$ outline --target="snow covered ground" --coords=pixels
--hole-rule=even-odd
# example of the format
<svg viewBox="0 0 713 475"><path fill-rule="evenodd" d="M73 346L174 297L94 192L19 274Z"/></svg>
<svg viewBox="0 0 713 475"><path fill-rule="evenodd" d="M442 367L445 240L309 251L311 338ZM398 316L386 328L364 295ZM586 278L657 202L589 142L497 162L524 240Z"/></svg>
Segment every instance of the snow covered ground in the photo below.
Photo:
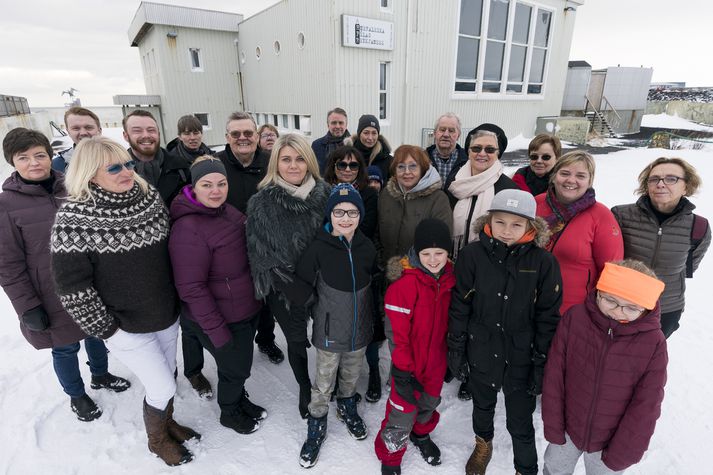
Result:
<svg viewBox="0 0 713 475"><path fill-rule="evenodd" d="M286 361L276 366L256 351L252 374L247 386L252 400L264 406L270 413L258 431L250 435L238 435L218 423L219 410L216 401L200 401L183 376L179 376L175 418L204 434L202 441L190 445L197 458L188 465L171 469L148 453L141 413L143 388L134 375L110 355L110 371L132 380L133 388L122 394L87 390L105 412L99 420L87 424L75 418L53 372L49 350L35 351L21 336L15 314L4 293L0 292L0 346L3 350L0 367L0 473L17 474L159 473L172 474L378 474L380 465L373 452L373 441L384 413L385 397L377 404L362 403L359 408L369 428L369 438L355 442L330 409L328 433L318 464L308 472L298 466L298 454L307 430L297 411L297 386ZM648 452L641 463L626 472L632 474L684 474L704 472L713 434L713 380L708 369L713 360L713 320L706 294L713 281L713 257L707 256L693 280L688 280L687 305L681 328L669 341L669 374L663 410ZM598 156L595 186L598 200L609 206L635 201L636 176L647 163L660 156L679 156L692 163L703 177L703 191L693 199L699 213L713 219L713 155L710 150L631 149ZM455 382L444 387L440 423L432 437L441 448L443 464L439 467L429 467L411 445L402 464L404 474L460 474L472 449L471 403L457 400ZM510 438L506 430L502 398L497 408L494 456L488 474L513 474ZM539 409L534 416L540 460L545 448ZM215 386L217 380L214 362L207 352L205 374ZM365 392L367 376L365 368L358 390ZM86 384L89 378L88 366L81 365ZM278 330L278 342L284 350L284 340ZM581 462L575 473L584 474ZM389 363L383 358L382 367L386 369Z"/></svg>

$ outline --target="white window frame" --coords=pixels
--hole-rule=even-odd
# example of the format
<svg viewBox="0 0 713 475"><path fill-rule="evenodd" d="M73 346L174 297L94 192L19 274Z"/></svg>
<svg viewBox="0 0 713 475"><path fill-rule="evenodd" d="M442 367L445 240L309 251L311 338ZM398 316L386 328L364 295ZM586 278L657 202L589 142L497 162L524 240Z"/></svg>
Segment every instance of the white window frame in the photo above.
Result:
<svg viewBox="0 0 713 475"><path fill-rule="evenodd" d="M390 92L391 62L387 61L381 61L379 64L378 76L379 90L379 97L378 101L379 119L381 121L389 121L391 114L391 96ZM384 81L381 80L382 72L382 68L384 72ZM382 116L382 96L383 98L384 110Z"/></svg>
<svg viewBox="0 0 713 475"><path fill-rule="evenodd" d="M204 131L207 130L211 130L212 128L212 124L211 117L210 113L204 112L194 112L192 115L198 119L200 120L199 115L205 115L206 121L205 125L201 120L201 122Z"/></svg>
<svg viewBox="0 0 713 475"><path fill-rule="evenodd" d="M201 52L201 48L188 48L189 58L189 62L192 72L204 72L202 57ZM194 62L194 51L199 64L196 66Z"/></svg>
<svg viewBox="0 0 713 475"><path fill-rule="evenodd" d="M556 10L528 0L509 0L505 41L493 40L505 44L500 80L500 90L496 92L483 91L483 82L498 82L496 81L484 81L486 53L488 42L488 28L491 0L483 0L480 35L476 37L460 34L461 0L459 4L454 53L454 62L453 79L451 93L453 99L473 99L484 98L518 100L543 100L546 86L550 59L553 53L553 42ZM519 3L531 8L526 57L523 75L523 81L509 81L510 60L513 44L513 33L516 8ZM460 37L475 38L479 39L478 56L475 79L463 79L457 78L458 59L458 46ZM548 12L550 16L547 44L545 47L535 46L536 20L540 12ZM545 58L542 82L529 82L533 53L536 49L545 51ZM455 91L456 83L465 83L475 84L475 91ZM522 86L521 92L507 91L509 85L518 84ZM528 93L529 86L540 86L540 92L534 93ZM514 46L524 46L520 42Z"/></svg>

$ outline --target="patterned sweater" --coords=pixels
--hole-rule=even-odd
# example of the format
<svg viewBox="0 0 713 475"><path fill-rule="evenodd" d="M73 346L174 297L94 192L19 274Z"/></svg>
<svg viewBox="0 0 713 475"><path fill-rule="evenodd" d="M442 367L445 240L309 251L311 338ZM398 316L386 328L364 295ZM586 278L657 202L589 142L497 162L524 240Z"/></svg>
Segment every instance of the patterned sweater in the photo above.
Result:
<svg viewBox="0 0 713 475"><path fill-rule="evenodd" d="M123 193L112 193L91 184L93 198L86 202L67 202L57 213L51 236L52 273L61 303L83 331L98 338L109 338L119 327L130 333L147 333L163 330L175 322L179 311L176 293L173 285L168 248L169 221L167 211L159 194L152 186L145 195L136 183L130 191Z"/></svg>

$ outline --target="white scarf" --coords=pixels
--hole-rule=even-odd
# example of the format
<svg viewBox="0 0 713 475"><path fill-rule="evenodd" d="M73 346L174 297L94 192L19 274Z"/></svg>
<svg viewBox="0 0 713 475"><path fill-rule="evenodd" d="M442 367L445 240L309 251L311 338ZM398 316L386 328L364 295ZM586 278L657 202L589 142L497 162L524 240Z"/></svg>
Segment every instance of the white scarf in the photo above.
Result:
<svg viewBox="0 0 713 475"><path fill-rule="evenodd" d="M316 182L313 176L308 172L306 176L303 180L302 184L298 186L288 183L278 175L275 178L275 183L287 191L291 196L305 201L316 185Z"/></svg>
<svg viewBox="0 0 713 475"><path fill-rule="evenodd" d="M494 196L494 185L503 173L503 165L498 159L490 168L476 175L472 175L470 162L465 163L456 174L455 178L449 187L449 192L458 199L453 211L454 241L456 252L467 244L463 240L466 233L466 226L470 228L468 243L476 239L478 234L473 232L472 225L477 218L487 213ZM470 221L468 223L468 215L474 195L476 199L475 207Z"/></svg>

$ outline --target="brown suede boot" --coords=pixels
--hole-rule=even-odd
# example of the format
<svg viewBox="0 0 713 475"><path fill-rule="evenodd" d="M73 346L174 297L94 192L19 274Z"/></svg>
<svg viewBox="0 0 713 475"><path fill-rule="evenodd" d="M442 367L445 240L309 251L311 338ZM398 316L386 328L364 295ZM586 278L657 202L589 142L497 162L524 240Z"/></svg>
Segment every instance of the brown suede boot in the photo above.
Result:
<svg viewBox="0 0 713 475"><path fill-rule="evenodd" d="M173 418L173 413L174 409L173 404L174 400L172 397L166 409L167 417L167 430L170 437L178 443L182 443L189 440L194 439L201 440L201 434L188 427L178 424Z"/></svg>
<svg viewBox="0 0 713 475"><path fill-rule="evenodd" d="M492 441L485 441L482 437L476 436L476 442L475 447L471 455L466 464L465 470L467 475L485 475L487 466L491 460L492 454Z"/></svg>
<svg viewBox="0 0 713 475"><path fill-rule="evenodd" d="M167 465L172 466L180 465L189 462L193 459L193 455L184 447L178 443L169 436L167 427L168 423L167 410L159 410L147 404L144 399L143 414L148 440L148 445L149 451L162 459Z"/></svg>

